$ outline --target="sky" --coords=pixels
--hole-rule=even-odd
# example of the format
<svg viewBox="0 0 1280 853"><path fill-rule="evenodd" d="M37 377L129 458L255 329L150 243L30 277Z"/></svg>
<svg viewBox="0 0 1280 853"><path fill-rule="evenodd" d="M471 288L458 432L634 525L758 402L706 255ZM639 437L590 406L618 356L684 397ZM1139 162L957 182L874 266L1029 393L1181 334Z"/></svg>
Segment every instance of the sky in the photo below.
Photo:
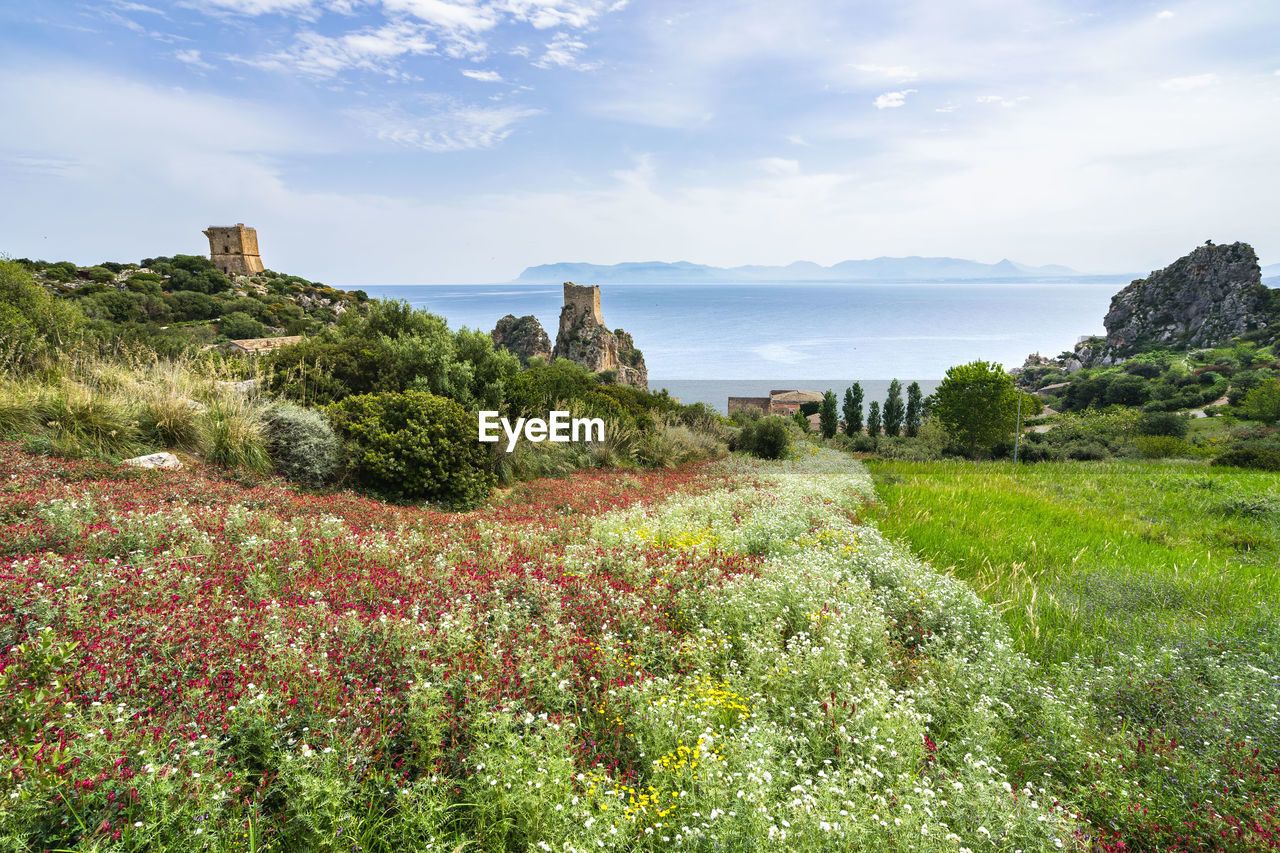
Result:
<svg viewBox="0 0 1280 853"><path fill-rule="evenodd" d="M1280 4L1272 0L882 0L181 0L6 0L0 15L0 254L86 263L208 251L202 228L240 222L256 227L266 266L333 285L502 282L531 265L556 262L688 261L724 266L915 255L1065 264L1087 272L1144 272L1167 264L1207 239L1251 242L1266 264L1280 260Z"/></svg>

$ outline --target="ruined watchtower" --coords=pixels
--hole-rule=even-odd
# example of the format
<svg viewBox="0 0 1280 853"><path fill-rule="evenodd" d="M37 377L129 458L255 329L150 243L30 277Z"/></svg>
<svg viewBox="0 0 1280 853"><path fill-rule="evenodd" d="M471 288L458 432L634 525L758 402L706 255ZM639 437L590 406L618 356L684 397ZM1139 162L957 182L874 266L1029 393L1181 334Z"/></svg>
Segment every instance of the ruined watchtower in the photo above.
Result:
<svg viewBox="0 0 1280 853"><path fill-rule="evenodd" d="M202 232L208 237L210 245L210 258L219 270L227 274L250 275L264 270L264 266L260 258L256 230L238 222L235 226L211 226Z"/></svg>
<svg viewBox="0 0 1280 853"><path fill-rule="evenodd" d="M579 286L569 282L564 282L564 303L561 314L560 329L561 333L582 323L585 318L590 318L594 325L603 327L599 286Z"/></svg>

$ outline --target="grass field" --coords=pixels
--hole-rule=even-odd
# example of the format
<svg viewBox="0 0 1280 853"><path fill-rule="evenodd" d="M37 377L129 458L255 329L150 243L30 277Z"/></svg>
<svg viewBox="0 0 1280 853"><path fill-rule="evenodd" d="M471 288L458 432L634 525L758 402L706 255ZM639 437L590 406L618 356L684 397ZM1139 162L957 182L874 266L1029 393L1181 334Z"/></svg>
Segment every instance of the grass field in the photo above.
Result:
<svg viewBox="0 0 1280 853"><path fill-rule="evenodd" d="M1180 462L1121 460L1055 463L1016 467L1006 463L870 461L882 505L876 520L881 529L941 570L965 581L1002 615L1019 647L1040 662L1043 682L1086 699L1096 724L1088 749L1119 772L1108 782L1079 770L1061 775L1066 794L1104 835L1093 842L1103 849L1200 850L1272 850L1280 847L1280 734L1277 730L1280 688L1280 475Z"/></svg>
<svg viewBox="0 0 1280 853"><path fill-rule="evenodd" d="M1030 466L959 461L915 462L868 460L884 508L876 520L884 532L907 543L922 558L966 581L989 603L1001 610L1023 649L1040 660L1061 662L1077 654L1103 650L1122 640L1175 636L1193 626L1228 631L1274 615L1280 596L1280 479L1276 474L1182 462L1123 460L1049 463Z"/></svg>

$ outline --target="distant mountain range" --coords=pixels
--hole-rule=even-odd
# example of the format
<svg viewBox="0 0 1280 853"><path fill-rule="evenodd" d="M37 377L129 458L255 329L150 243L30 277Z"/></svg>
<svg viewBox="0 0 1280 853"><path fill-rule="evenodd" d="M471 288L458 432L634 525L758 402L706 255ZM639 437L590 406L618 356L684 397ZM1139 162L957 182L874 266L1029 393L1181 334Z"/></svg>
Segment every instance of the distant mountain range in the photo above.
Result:
<svg viewBox="0 0 1280 853"><path fill-rule="evenodd" d="M1261 267L1261 271L1263 283L1273 288L1280 287L1280 263L1277 263Z"/></svg>
<svg viewBox="0 0 1280 853"><path fill-rule="evenodd" d="M682 262L638 262L603 265L583 263L558 263L527 267L515 281L533 283L573 281L586 284L605 282L651 283L668 282L817 281L832 280L919 281L1014 278L1060 278L1082 276L1078 271L1062 265L1030 266L1005 259L993 264L948 257L883 257L865 260L847 260L828 267L801 260L786 266L743 266L727 268Z"/></svg>

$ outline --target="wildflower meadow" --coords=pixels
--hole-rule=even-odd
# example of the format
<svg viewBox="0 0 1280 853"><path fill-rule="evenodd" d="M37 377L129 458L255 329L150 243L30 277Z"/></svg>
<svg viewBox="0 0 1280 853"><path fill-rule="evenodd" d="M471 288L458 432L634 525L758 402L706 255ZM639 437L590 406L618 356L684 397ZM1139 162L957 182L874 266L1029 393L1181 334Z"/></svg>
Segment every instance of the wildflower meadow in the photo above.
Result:
<svg viewBox="0 0 1280 853"><path fill-rule="evenodd" d="M450 514L384 504L349 494L311 495L273 481L230 481L208 468L164 473L32 456L3 443L0 450L0 744L9 770L0 786L0 846L8 850L851 850L1130 849L1143 834L1097 820L1099 802L1159 802L1175 824L1159 849L1264 849L1276 843L1276 658L1204 662L1253 697L1248 750L1196 807L1160 800L1164 775L1178 771L1182 744L1148 743L1140 761L1124 749L1137 730L1117 732L1097 697L1125 686L1084 659L1065 664L1072 680L1050 676L1020 649L1001 614L961 582L916 559L865 521L875 490L860 461L806 445L789 461L731 459L654 472L592 471L519 485L477 512Z"/></svg>

